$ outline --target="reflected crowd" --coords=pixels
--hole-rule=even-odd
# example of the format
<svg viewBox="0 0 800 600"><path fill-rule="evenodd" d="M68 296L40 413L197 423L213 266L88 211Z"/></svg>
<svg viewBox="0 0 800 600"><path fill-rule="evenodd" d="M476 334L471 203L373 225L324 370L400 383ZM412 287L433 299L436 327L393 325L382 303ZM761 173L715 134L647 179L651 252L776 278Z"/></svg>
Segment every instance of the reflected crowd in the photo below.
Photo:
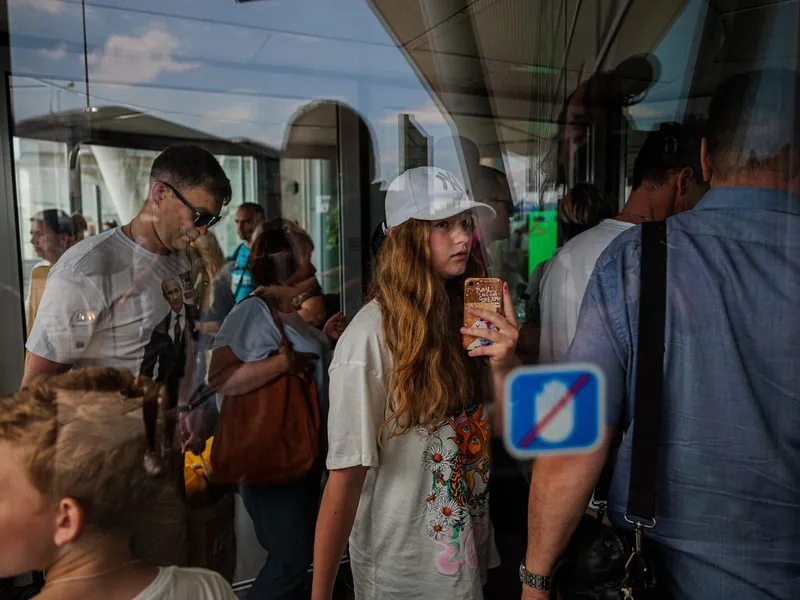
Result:
<svg viewBox="0 0 800 600"><path fill-rule="evenodd" d="M800 81L793 71L765 70L734 76L716 90L703 123L664 122L647 134L635 157L630 189L620 209L611 183L576 181L569 171L580 162L585 125L621 112L636 92L617 89L608 73L586 82L564 103L554 159L564 194L557 204L558 251L529 270L515 253L517 206L506 173L484 161L476 144L460 135L447 142L459 151L451 165L442 153L401 173L383 190L363 185L364 277L333 290L323 234L305 230L298 215L272 212L266 198L231 206L232 183L215 155L198 145L170 145L152 161L144 204L131 221L92 232L81 215L46 209L30 219L31 243L39 259L28 280L25 372L19 391L0 400L0 598L183 599L322 600L620 598L794 598L800 577L800 332L794 314L800 286L796 233L800 228ZM506 390L510 377L532 365L593 364L603 382L598 412L599 441L582 452L520 458L502 447L516 414ZM232 588L243 527L260 546L257 574L246 592ZM326 104L304 109L288 133L280 193L294 194L291 176L301 125ZM227 257L212 227L232 218L239 243ZM532 400L544 412L577 395L566 388L553 402ZM349 311L347 293L363 287L363 307ZM367 125L353 113L352 120L368 141Z"/></svg>

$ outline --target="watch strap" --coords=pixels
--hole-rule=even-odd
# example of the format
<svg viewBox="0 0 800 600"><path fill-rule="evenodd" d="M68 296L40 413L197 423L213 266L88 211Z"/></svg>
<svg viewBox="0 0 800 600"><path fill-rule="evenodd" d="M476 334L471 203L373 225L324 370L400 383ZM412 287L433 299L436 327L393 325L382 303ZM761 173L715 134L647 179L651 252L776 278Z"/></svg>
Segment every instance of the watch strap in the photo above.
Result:
<svg viewBox="0 0 800 600"><path fill-rule="evenodd" d="M523 562L519 569L519 573L520 581L525 585L535 590L544 591L550 591L551 577L535 574L528 571Z"/></svg>

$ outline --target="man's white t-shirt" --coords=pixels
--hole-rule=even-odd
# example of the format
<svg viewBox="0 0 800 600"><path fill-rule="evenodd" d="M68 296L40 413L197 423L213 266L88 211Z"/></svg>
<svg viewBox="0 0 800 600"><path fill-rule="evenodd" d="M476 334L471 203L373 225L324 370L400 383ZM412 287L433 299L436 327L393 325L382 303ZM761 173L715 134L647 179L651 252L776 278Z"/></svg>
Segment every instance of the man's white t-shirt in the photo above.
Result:
<svg viewBox="0 0 800 600"><path fill-rule="evenodd" d="M356 315L337 344L330 370L330 411L328 423L329 447L326 466L332 470L361 466L369 467L362 491L349 546L357 600L379 600L417 598L452 598L460 600L481 600L486 570L500 564L489 516L489 438L488 413L484 405L476 405L427 429L420 428L390 439L387 427L382 431L380 448L377 434L390 413L386 384L391 368L391 356L384 340L379 305L373 300Z"/></svg>
<svg viewBox="0 0 800 600"><path fill-rule="evenodd" d="M152 583L133 599L136 600L237 600L231 586L217 573L209 570L197 568L182 568L172 566L159 568L159 573Z"/></svg>
<svg viewBox="0 0 800 600"><path fill-rule="evenodd" d="M134 242L122 232L122 228L116 228L102 234L85 239L68 250L50 271L35 323L27 344L28 351L48 360L77 367L96 365L126 368L136 374L140 371L145 351L157 325L169 317L171 310L162 291L162 281L175 280L181 288L184 305L194 306L194 291L191 280L191 265L187 256L181 252L164 255L154 254Z"/></svg>
<svg viewBox="0 0 800 600"><path fill-rule="evenodd" d="M541 327L539 357L541 363L560 362L568 350L575 333L583 297L598 258L616 237L634 225L612 219L606 219L596 226L575 237L562 247L548 264L541 282L540 292Z"/></svg>

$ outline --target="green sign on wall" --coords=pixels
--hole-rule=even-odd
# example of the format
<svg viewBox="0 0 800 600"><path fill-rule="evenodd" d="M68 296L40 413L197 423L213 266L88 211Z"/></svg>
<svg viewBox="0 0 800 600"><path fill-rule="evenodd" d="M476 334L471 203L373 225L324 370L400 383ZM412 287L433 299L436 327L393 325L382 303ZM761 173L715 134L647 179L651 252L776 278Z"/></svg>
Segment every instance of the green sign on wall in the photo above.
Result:
<svg viewBox="0 0 800 600"><path fill-rule="evenodd" d="M550 259L554 255L557 245L557 210L541 211L532 212L528 214L529 252L528 275L530 275L538 264Z"/></svg>

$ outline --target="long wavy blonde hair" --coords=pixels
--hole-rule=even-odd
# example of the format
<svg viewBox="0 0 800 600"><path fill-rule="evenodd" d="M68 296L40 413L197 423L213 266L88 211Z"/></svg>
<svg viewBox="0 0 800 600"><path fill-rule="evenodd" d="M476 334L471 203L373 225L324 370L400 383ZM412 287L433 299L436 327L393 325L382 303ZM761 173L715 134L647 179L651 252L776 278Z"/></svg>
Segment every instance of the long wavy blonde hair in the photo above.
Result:
<svg viewBox="0 0 800 600"><path fill-rule="evenodd" d="M217 272L226 262L225 256L216 237L212 232L208 231L205 235L192 242L191 248L196 254L196 258L193 264L195 268L193 279L198 289L198 304L200 309L204 311L209 310L213 301L212 294L212 282Z"/></svg>
<svg viewBox="0 0 800 600"><path fill-rule="evenodd" d="M380 429L389 426L392 435L400 435L420 426L427 427L437 423L447 416L459 412L480 395L480 362L468 357L461 345L460 327L463 321L463 278L446 283L432 270L430 244L431 222L410 220L394 229L384 242L378 254L376 271L371 293L380 306L384 336L392 357L393 366L389 378L389 400L392 413ZM481 276L483 268L471 255L464 276Z"/></svg>

